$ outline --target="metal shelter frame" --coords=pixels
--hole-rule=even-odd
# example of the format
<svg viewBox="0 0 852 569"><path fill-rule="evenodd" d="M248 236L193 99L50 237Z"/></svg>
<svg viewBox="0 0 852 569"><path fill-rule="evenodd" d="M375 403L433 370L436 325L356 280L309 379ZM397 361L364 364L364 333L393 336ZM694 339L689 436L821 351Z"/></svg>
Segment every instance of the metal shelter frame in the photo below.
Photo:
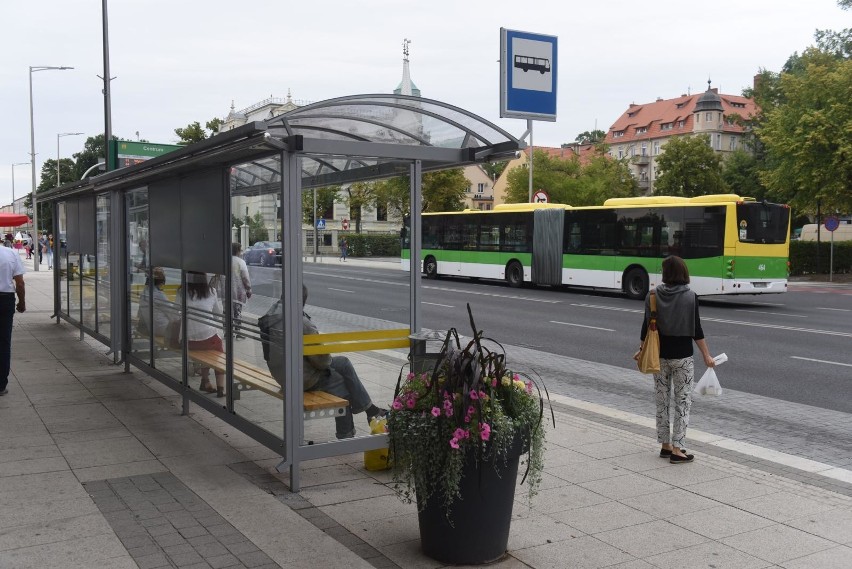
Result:
<svg viewBox="0 0 852 569"><path fill-rule="evenodd" d="M304 444L302 373L302 191L310 188L405 175L410 179L411 236L409 322L412 335L420 331L420 295L421 177L424 172L513 157L523 144L494 124L453 105L418 97L378 94L343 97L308 105L263 122L253 122L154 159L43 193L41 199L50 202L54 210L54 235L60 235L60 205L71 200L107 195L111 206L110 241L110 337L83 323L83 318L62 305L59 261L54 264L55 317L75 326L109 346L128 372L131 364L181 393L186 413L190 400L283 456L278 470L289 468L291 491L300 490L299 465L302 461L387 447L386 434L315 444ZM177 383L161 371L130 354L129 287L126 268L129 261L124 196L129 190L178 179L203 171L219 172L220 187L209 186L210 199L222 200L222 223L230 224L230 196L265 189L276 193L281 205L282 274L286 381L284 387L284 437L278 438L234 413L232 395L223 406L188 388L186 341L182 346L183 383ZM226 370L227 386L233 385L230 295L226 297L224 328L229 363ZM230 268L230 251L223 239L220 266ZM193 237L189 228L180 228L181 243ZM81 212L78 217L82 235L88 222ZM230 291L230 269L226 270L226 289ZM55 240L55 254L60 254L59 239Z"/></svg>

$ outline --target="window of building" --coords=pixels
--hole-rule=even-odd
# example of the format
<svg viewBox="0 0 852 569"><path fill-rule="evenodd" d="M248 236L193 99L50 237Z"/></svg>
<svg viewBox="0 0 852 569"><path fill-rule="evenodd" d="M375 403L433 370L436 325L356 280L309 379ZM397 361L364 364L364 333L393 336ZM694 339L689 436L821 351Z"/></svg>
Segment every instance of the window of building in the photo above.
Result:
<svg viewBox="0 0 852 569"><path fill-rule="evenodd" d="M695 117L696 123L700 123L700 114L696 114Z"/></svg>
<svg viewBox="0 0 852 569"><path fill-rule="evenodd" d="M671 122L667 122L669 123L662 123L661 126L661 130L665 131L666 130L671 130L673 127L673 123Z"/></svg>
<svg viewBox="0 0 852 569"><path fill-rule="evenodd" d="M376 204L376 221L387 221L387 206L384 204Z"/></svg>
<svg viewBox="0 0 852 569"><path fill-rule="evenodd" d="M629 150L630 156L632 157L636 155L636 149L634 145L630 145Z"/></svg>
<svg viewBox="0 0 852 569"><path fill-rule="evenodd" d="M716 133L718 134L715 134L715 147L714 145L715 150L721 150L722 144L722 136L720 133Z"/></svg>
<svg viewBox="0 0 852 569"><path fill-rule="evenodd" d="M623 146L619 146L618 149L618 158L620 159L624 158L624 155Z"/></svg>
<svg viewBox="0 0 852 569"><path fill-rule="evenodd" d="M478 183L477 188L477 193L483 193L485 189L485 183Z"/></svg>
<svg viewBox="0 0 852 569"><path fill-rule="evenodd" d="M614 139L615 138L619 138L624 136L625 131L623 130L619 131L615 131L613 134Z"/></svg>
<svg viewBox="0 0 852 569"><path fill-rule="evenodd" d="M685 102L681 102L676 104L676 108L683 108L686 103Z"/></svg>
<svg viewBox="0 0 852 569"><path fill-rule="evenodd" d="M708 123L712 122L712 113L708 112L706 114L706 122Z"/></svg>
<svg viewBox="0 0 852 569"><path fill-rule="evenodd" d="M641 156L647 156L647 143L645 142L644 141L641 145Z"/></svg>
<svg viewBox="0 0 852 569"><path fill-rule="evenodd" d="M641 169L640 172L640 181L647 181L647 170L645 169Z"/></svg>
<svg viewBox="0 0 852 569"><path fill-rule="evenodd" d="M647 127L637 127L636 129L636 133L638 134L642 134L647 132Z"/></svg>
<svg viewBox="0 0 852 569"><path fill-rule="evenodd" d="M660 153L660 143L659 141L655 141L653 147L653 154L655 155L659 155Z"/></svg>
<svg viewBox="0 0 852 569"><path fill-rule="evenodd" d="M685 120L679 120L677 124L678 128L683 128L685 125Z"/></svg>
<svg viewBox="0 0 852 569"><path fill-rule="evenodd" d="M734 152L737 148L737 138L734 136L730 136L729 149Z"/></svg>

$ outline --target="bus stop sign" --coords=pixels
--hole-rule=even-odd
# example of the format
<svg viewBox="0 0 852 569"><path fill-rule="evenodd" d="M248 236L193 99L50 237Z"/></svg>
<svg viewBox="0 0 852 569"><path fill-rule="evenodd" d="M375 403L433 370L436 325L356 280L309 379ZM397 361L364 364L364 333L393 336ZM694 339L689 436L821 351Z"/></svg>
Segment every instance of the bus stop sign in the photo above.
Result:
<svg viewBox="0 0 852 569"><path fill-rule="evenodd" d="M557 99L557 37L501 28L500 59L500 117L547 121L556 121Z"/></svg>

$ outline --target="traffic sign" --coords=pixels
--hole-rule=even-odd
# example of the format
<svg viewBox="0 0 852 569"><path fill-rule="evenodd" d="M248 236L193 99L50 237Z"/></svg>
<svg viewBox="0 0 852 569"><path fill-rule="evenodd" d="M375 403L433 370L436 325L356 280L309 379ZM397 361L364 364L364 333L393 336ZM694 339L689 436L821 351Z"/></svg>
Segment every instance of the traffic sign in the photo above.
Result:
<svg viewBox="0 0 852 569"><path fill-rule="evenodd" d="M542 190L538 190L533 194L532 203L549 203L549 196L546 192Z"/></svg>
<svg viewBox="0 0 852 569"><path fill-rule="evenodd" d="M531 120L556 121L557 100L557 37L501 28L500 57L501 66L500 87L500 117L518 118Z"/></svg>
<svg viewBox="0 0 852 569"><path fill-rule="evenodd" d="M325 219L321 218L316 221L316 228L319 230L323 230L326 228L326 224Z"/></svg>
<svg viewBox="0 0 852 569"><path fill-rule="evenodd" d="M826 229L831 232L835 231L840 225L838 216L826 216L824 224Z"/></svg>

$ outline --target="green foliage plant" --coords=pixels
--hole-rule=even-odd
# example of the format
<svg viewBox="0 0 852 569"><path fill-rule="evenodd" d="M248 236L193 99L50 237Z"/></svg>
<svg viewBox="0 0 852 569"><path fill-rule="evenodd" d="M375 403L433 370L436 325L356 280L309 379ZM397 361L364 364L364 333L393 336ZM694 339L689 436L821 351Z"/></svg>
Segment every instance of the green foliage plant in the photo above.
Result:
<svg viewBox="0 0 852 569"><path fill-rule="evenodd" d="M550 401L545 387L543 395L537 382L528 376L508 369L502 347L495 341L484 338L482 331L477 331L469 304L468 311L474 336L462 349L456 329L450 329L434 368L422 373L409 373L398 381L388 419L393 487L402 500L408 503L416 501L420 511L432 496L440 500L445 513L449 517L453 503L462 498L459 489L466 460L475 460L477 469L492 468L499 473L506 465L509 452L519 437L527 454L526 471L523 482L527 482L529 499L537 493L542 477L545 437L543 421L545 397Z"/></svg>
<svg viewBox="0 0 852 569"><path fill-rule="evenodd" d="M398 233L389 234L371 233L347 233L345 234L339 234L339 237L346 237L348 244L348 255L352 257L399 257L401 253L400 238Z"/></svg>
<svg viewBox="0 0 852 569"><path fill-rule="evenodd" d="M722 176L721 157L710 147L708 134L695 136L681 136L673 137L665 144L664 151L657 161L660 172L655 185L655 194L661 195L690 197L713 194L725 193L726 186Z"/></svg>

